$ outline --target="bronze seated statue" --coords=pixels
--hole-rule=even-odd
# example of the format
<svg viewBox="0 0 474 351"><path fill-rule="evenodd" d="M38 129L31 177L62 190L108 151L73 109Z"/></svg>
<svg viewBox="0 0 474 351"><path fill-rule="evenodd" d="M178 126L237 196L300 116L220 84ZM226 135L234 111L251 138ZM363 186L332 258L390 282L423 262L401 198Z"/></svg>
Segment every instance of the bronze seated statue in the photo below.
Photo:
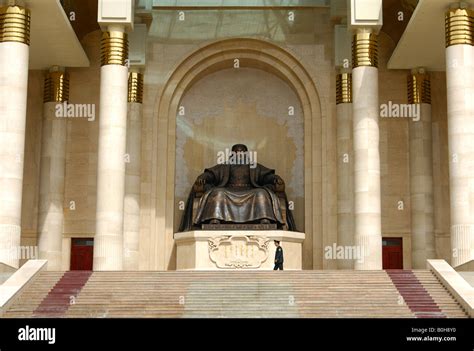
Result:
<svg viewBox="0 0 474 351"><path fill-rule="evenodd" d="M272 170L257 163L251 165L246 157L237 157L237 160L247 160L243 162L227 162L207 169L196 179L187 201L184 214L179 228L180 232L198 229L278 229L296 231L294 220L291 212L288 208L288 202L285 192L285 185L282 179ZM232 154L237 155L248 155L248 150L245 145L237 144L232 147Z"/></svg>

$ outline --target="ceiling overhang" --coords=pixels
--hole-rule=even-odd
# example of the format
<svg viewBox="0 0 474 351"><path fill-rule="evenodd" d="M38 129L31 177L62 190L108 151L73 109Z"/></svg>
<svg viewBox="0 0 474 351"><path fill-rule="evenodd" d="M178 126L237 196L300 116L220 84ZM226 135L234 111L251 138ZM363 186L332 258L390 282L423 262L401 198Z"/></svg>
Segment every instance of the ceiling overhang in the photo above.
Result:
<svg viewBox="0 0 474 351"><path fill-rule="evenodd" d="M420 0L402 36L389 61L388 66L389 69L411 69L419 67L423 67L431 71L445 71L445 14L451 4L456 1L450 0ZM474 5L474 0L465 0L464 2Z"/></svg>
<svg viewBox="0 0 474 351"><path fill-rule="evenodd" d="M69 20L61 5L59 0L31 0L26 2L26 6L31 12L31 20L30 37L31 39L29 69L47 69L52 66L77 67L87 67L90 65L89 60L71 25Z"/></svg>

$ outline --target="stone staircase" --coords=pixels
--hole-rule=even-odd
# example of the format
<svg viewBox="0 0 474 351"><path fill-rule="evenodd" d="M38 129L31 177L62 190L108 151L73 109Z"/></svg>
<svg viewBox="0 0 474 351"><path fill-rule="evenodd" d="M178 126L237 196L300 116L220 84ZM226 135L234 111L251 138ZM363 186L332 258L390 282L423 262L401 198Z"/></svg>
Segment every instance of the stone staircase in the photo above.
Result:
<svg viewBox="0 0 474 351"><path fill-rule="evenodd" d="M329 318L334 317L387 318L438 318L467 317L466 313L430 271L324 271L210 271L188 272L184 271L152 272L147 271L129 272L41 272L5 313L4 317L10 318L23 317L89 317L98 318L121 317L174 317L196 318L217 317L252 318L281 317L285 318L304 317Z"/></svg>

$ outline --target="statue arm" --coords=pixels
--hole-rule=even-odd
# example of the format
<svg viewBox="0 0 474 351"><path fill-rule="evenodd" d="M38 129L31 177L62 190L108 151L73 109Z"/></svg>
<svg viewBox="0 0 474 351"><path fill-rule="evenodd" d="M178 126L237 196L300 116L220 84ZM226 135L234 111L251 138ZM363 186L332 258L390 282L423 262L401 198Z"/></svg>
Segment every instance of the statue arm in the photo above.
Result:
<svg viewBox="0 0 474 351"><path fill-rule="evenodd" d="M212 187L216 181L216 179L215 175L211 172L206 170L205 172L198 176L195 182L193 187L194 191L199 192L204 192L205 188L209 187L209 185Z"/></svg>
<svg viewBox="0 0 474 351"><path fill-rule="evenodd" d="M282 178L276 174L275 173L273 183L274 181L275 191L278 192L284 192L285 190L285 184Z"/></svg>
<svg viewBox="0 0 474 351"><path fill-rule="evenodd" d="M273 171L272 173L268 173L263 179L264 186L265 185L270 185L274 191L279 192L284 192L285 190L285 184L282 178L274 173Z"/></svg>

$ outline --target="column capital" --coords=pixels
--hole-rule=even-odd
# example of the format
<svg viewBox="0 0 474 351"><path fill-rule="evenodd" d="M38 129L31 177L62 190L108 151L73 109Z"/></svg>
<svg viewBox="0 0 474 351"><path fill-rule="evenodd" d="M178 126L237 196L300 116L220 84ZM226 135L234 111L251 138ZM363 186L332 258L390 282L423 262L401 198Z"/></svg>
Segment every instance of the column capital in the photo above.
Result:
<svg viewBox="0 0 474 351"><path fill-rule="evenodd" d="M128 85L128 102L131 103L143 103L143 74L139 72L136 70L129 72Z"/></svg>
<svg viewBox="0 0 474 351"><path fill-rule="evenodd" d="M457 45L474 45L474 11L468 7L458 3L456 7L450 7L447 11L445 17L445 29L446 47Z"/></svg>
<svg viewBox="0 0 474 351"><path fill-rule="evenodd" d="M122 31L116 30L111 31L107 31L103 32L101 42L101 66L110 65L120 65L125 66L128 58L128 37L126 33Z"/></svg>
<svg viewBox="0 0 474 351"><path fill-rule="evenodd" d="M378 67L378 38L377 34L373 33L369 30L366 31L360 30L353 36L352 49L352 64L354 69L360 66L365 66Z"/></svg>
<svg viewBox="0 0 474 351"><path fill-rule="evenodd" d="M69 100L69 75L64 68L55 66L51 68L49 72L46 74L44 84L44 92L43 101L44 103L51 102L64 102Z"/></svg>
<svg viewBox="0 0 474 351"><path fill-rule="evenodd" d="M352 73L339 73L336 77L336 104L348 103L352 103Z"/></svg>
<svg viewBox="0 0 474 351"><path fill-rule="evenodd" d="M423 69L415 69L408 75L407 80L408 102L410 104L420 104L422 103L431 104L431 92L430 77L428 73Z"/></svg>
<svg viewBox="0 0 474 351"><path fill-rule="evenodd" d="M28 45L30 44L30 24L31 16L30 11L24 7L16 5L11 5L9 6L4 6L0 7L0 43L7 42L16 42Z"/></svg>

